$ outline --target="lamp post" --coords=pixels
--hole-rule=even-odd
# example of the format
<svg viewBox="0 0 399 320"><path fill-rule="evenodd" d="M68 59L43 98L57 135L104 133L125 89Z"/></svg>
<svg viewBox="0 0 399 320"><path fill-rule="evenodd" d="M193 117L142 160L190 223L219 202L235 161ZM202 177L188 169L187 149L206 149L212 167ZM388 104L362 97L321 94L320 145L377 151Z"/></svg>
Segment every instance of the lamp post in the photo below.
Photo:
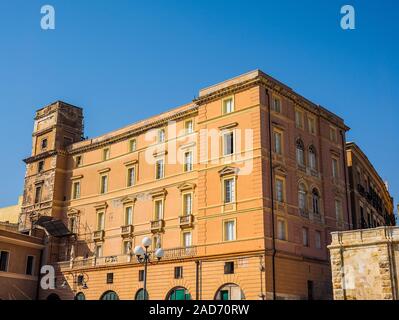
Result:
<svg viewBox="0 0 399 320"><path fill-rule="evenodd" d="M149 262L150 264L151 260L151 252L148 251L148 249L151 245L152 240L148 237L144 237L142 240L142 246L136 246L134 249L134 253L136 256L138 262L142 264L144 264L144 285L143 300L146 300L147 292L146 288L147 282L147 267ZM162 248L158 248L157 250L156 248L155 254L154 254L158 261L164 256L164 251Z"/></svg>

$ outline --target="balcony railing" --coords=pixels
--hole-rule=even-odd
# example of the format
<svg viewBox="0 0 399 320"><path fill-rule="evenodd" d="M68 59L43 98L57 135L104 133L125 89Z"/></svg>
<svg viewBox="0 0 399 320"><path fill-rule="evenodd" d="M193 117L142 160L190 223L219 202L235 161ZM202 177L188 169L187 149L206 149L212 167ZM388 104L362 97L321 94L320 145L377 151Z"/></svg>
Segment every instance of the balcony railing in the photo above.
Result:
<svg viewBox="0 0 399 320"><path fill-rule="evenodd" d="M124 225L126 226L121 226L121 234L124 238L125 236L127 237L132 235L133 233L133 225Z"/></svg>
<svg viewBox="0 0 399 320"><path fill-rule="evenodd" d="M302 210L300 207L299 212L302 217L309 218L309 212L307 210L303 209Z"/></svg>
<svg viewBox="0 0 399 320"><path fill-rule="evenodd" d="M179 219L179 223L181 228L192 227L194 218L192 214L185 214L187 215L180 216Z"/></svg>
<svg viewBox="0 0 399 320"><path fill-rule="evenodd" d="M104 232L105 234L104 230L98 230L93 232L93 241L102 241L104 238Z"/></svg>
<svg viewBox="0 0 399 320"><path fill-rule="evenodd" d="M162 219L157 220L151 221L151 231L153 232L157 232L162 231L162 230L164 227L164 220Z"/></svg>
<svg viewBox="0 0 399 320"><path fill-rule="evenodd" d="M116 255L101 257L97 257L93 256L88 258L82 259L77 259L55 263L55 266L57 266L61 269L78 269L91 268L99 266L115 265L120 264L138 264L138 263L135 257L129 254L123 255ZM161 260L180 260L187 259L193 257L197 255L197 247L193 246L188 247L183 247L167 249L164 250L164 256Z"/></svg>

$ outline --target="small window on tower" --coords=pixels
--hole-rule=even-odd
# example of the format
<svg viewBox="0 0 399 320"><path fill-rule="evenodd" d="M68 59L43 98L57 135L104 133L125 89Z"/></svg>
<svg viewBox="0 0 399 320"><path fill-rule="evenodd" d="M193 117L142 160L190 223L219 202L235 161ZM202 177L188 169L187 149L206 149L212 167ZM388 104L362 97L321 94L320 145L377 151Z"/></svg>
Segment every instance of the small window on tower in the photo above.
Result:
<svg viewBox="0 0 399 320"><path fill-rule="evenodd" d="M44 169L44 161L40 161L38 164L38 173L41 173Z"/></svg>
<svg viewBox="0 0 399 320"><path fill-rule="evenodd" d="M42 150L47 148L48 142L48 141L46 138L42 140L41 143L41 148Z"/></svg>

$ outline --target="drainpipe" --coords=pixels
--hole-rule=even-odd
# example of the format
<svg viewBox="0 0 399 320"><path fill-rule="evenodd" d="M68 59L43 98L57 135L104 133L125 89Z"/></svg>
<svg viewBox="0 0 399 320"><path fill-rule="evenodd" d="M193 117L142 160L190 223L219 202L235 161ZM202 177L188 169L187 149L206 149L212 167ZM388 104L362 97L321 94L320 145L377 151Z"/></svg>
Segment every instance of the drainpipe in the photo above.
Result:
<svg viewBox="0 0 399 320"><path fill-rule="evenodd" d="M44 249L40 250L39 266L37 278L36 293L36 295L35 300L39 300L40 287L41 275L41 271L43 264L43 253Z"/></svg>
<svg viewBox="0 0 399 320"><path fill-rule="evenodd" d="M269 149L270 179L271 201L271 210L272 220L271 224L272 230L272 280L273 300L276 300L276 293L275 260L276 253L275 240L275 224L274 201L274 195L273 172L272 148L272 132L271 109L271 102L269 93L267 88L266 91L268 112L268 116L269 138Z"/></svg>
<svg viewBox="0 0 399 320"><path fill-rule="evenodd" d="M196 265L196 300L199 300L199 262L200 264L199 260L197 260L195 261Z"/></svg>
<svg viewBox="0 0 399 320"><path fill-rule="evenodd" d="M348 228L352 230L351 226L352 226L350 218L350 212L348 194L348 190L347 171L347 167L346 152L346 148L344 135L343 130L340 130L341 139L342 143L343 153L343 162L345 186L346 205L347 209Z"/></svg>

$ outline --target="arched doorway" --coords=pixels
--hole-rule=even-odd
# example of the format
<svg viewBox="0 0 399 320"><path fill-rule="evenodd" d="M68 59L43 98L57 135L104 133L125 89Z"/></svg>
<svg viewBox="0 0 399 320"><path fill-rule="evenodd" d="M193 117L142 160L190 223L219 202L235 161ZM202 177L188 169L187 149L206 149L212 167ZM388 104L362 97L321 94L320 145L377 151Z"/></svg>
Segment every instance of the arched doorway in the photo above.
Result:
<svg viewBox="0 0 399 320"><path fill-rule="evenodd" d="M149 298L148 291L144 291L144 289L140 289L136 292L135 296L135 300L149 300Z"/></svg>
<svg viewBox="0 0 399 320"><path fill-rule="evenodd" d="M187 289L183 287L176 287L169 291L169 292L166 299L169 300L191 300L191 295Z"/></svg>
<svg viewBox="0 0 399 320"><path fill-rule="evenodd" d="M100 300L119 300L119 298L117 294L115 293L117 292L111 291L107 291L101 296Z"/></svg>
<svg viewBox="0 0 399 320"><path fill-rule="evenodd" d="M83 292L80 292L76 294L75 299L76 300L86 300L85 296Z"/></svg>
<svg viewBox="0 0 399 320"><path fill-rule="evenodd" d="M46 300L54 301L61 300L59 296L57 294L53 293L52 293L48 296L47 296Z"/></svg>
<svg viewBox="0 0 399 320"><path fill-rule="evenodd" d="M227 283L220 287L215 296L215 300L245 300L245 296L242 290L237 284L231 283Z"/></svg>

